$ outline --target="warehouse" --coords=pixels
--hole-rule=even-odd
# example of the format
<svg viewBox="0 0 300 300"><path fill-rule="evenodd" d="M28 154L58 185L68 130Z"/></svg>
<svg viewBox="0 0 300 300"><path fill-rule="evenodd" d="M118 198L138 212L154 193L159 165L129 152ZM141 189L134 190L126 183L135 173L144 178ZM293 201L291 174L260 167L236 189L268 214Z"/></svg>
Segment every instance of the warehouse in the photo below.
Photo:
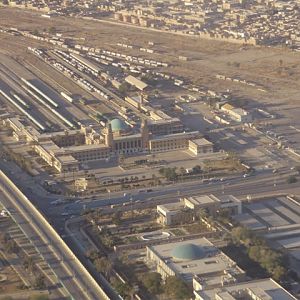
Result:
<svg viewBox="0 0 300 300"><path fill-rule="evenodd" d="M148 85L142 81L135 77L131 75L130 75L125 78L125 80L126 82L135 87L141 91L143 91L147 89Z"/></svg>

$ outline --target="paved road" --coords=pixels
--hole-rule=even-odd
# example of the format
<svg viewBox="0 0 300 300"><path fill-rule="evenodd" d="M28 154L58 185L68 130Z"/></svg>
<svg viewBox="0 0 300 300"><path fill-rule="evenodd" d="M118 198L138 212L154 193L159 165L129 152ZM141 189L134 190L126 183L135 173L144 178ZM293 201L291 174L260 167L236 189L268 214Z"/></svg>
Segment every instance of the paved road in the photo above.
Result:
<svg viewBox="0 0 300 300"><path fill-rule="evenodd" d="M240 198L244 198L248 195L254 197L256 193L276 192L284 190L289 194L291 189L299 187L299 184L291 185L285 182L291 171L286 169L281 172L281 174L273 174L271 170L267 170L259 172L253 176L245 178L241 177L230 177L224 181L204 184L199 181L185 182L163 187L153 188L153 192L148 193L144 192L141 193L136 190L127 192L128 195L124 196L124 192L99 195L94 199L85 200L75 203L74 202L64 206L65 207L65 211L71 214L79 214L83 208L93 208L106 206L112 204L118 204L131 201L135 203L137 202L145 202L159 204L177 201L179 197L187 195L188 196L213 193L218 195L225 194L231 194Z"/></svg>
<svg viewBox="0 0 300 300"><path fill-rule="evenodd" d="M48 194L36 181L37 180L24 173L21 169L11 162L0 161L0 168L6 171L22 190L32 201L47 217L49 221L60 234L64 234L64 224L66 219L73 215L77 215L81 213L83 208L93 208L100 207L132 201L136 201L155 204L166 203L178 200L180 196L187 195L201 195L210 193L219 194L232 194L240 198L244 198L248 195L254 196L258 193L275 192L283 190L287 193L297 193L290 190L299 188L299 183L290 185L286 183L286 178L293 172L288 168L282 168L277 174L273 174L271 169L257 172L252 177L244 178L240 175L233 177L228 177L225 181L221 182L220 181L208 184L203 184L200 180L188 182L178 183L166 186L155 187L151 193L140 193L136 190L126 192L128 195L124 197L124 192L111 193L111 194L104 193L94 196L94 199L75 200L66 205L54 206L50 204L53 200L64 197L57 195ZM61 216L63 212L67 212L70 216Z"/></svg>
<svg viewBox="0 0 300 300"><path fill-rule="evenodd" d="M74 255L49 224L33 206L30 202L6 176L3 172L0 172L0 186L2 191L1 200L12 216L39 250L41 254L50 266L63 285L74 299L82 300L87 299L106 299L103 292L96 282Z"/></svg>

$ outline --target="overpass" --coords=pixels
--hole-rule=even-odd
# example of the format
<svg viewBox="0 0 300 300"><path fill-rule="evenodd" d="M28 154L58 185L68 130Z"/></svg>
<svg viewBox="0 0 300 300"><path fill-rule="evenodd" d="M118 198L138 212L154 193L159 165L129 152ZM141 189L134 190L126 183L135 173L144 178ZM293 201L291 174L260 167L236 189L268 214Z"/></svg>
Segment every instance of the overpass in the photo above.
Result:
<svg viewBox="0 0 300 300"><path fill-rule="evenodd" d="M49 265L57 277L60 282L72 299L77 300L104 300L113 299L116 297L111 297L102 289L75 255L44 217L35 207L30 201L4 173L0 170L0 183L1 201L3 205L17 222L27 236L35 238L30 240L33 242L45 260Z"/></svg>

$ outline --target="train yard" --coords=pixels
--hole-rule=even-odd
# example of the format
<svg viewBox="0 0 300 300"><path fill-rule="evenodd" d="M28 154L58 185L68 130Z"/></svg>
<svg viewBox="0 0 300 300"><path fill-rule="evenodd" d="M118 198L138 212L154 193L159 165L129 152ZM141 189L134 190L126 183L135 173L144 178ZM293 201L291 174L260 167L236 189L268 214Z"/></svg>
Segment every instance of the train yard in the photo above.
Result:
<svg viewBox="0 0 300 300"><path fill-rule="evenodd" d="M0 69L0 84L2 99L4 101L9 105L13 106L30 120L37 129L43 132L60 129L71 129L77 126L78 119L67 110L65 102L65 98L61 97L55 90L44 83L41 78L37 78L34 74L30 72L22 65L14 61L12 61L16 65L22 69L24 77L20 77L20 73L14 73L13 69L1 64Z"/></svg>

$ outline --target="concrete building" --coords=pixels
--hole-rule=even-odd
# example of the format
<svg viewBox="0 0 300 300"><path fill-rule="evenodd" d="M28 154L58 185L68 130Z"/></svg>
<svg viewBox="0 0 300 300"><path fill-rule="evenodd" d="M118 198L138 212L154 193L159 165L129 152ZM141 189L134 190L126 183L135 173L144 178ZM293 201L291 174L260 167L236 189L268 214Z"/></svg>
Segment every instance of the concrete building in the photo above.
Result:
<svg viewBox="0 0 300 300"><path fill-rule="evenodd" d="M204 138L199 138L201 139L190 140L189 143L189 149L192 153L196 155L208 153L212 153L213 151L213 143L209 141Z"/></svg>
<svg viewBox="0 0 300 300"><path fill-rule="evenodd" d="M227 113L230 117L232 119L235 121L242 123L249 123L253 121L252 115L248 112L245 110L241 108L236 108L233 106L227 103L221 107L221 110Z"/></svg>
<svg viewBox="0 0 300 300"><path fill-rule="evenodd" d="M139 90L142 91L146 90L148 86L146 83L131 75L130 75L125 78L125 80L126 82L135 87Z"/></svg>
<svg viewBox="0 0 300 300"><path fill-rule="evenodd" d="M209 195L197 196L185 197L180 200L184 202L184 206L196 211L201 209L205 211L209 216L214 216L220 211L224 210L228 211L232 215L242 214L242 202L238 199L232 195L224 195L217 197L211 194Z"/></svg>
<svg viewBox="0 0 300 300"><path fill-rule="evenodd" d="M262 279L258 280L254 280L246 282L225 285L221 287L212 289L194 289L195 300L243 300L296 300L297 298L292 295L282 287L282 286L272 279Z"/></svg>
<svg viewBox="0 0 300 300"><path fill-rule="evenodd" d="M227 211L231 215L238 215L242 213L242 204L240 200L231 195L225 195L218 197L211 195L205 195L201 196L196 196L181 198L179 202L170 203L162 205L157 205L157 222L164 225L171 225L182 224L186 223L191 222L196 215L198 211L203 211L211 216L215 216L218 212L223 211Z"/></svg>
<svg viewBox="0 0 300 300"><path fill-rule="evenodd" d="M29 126L25 126L18 120L12 119L4 120L5 124L13 129L16 139L32 143L34 149L42 159L55 168L60 172L68 172L80 170L80 163L90 161L108 159L122 154L129 155L133 155L137 153L154 153L167 151L188 149L190 140L194 140L198 139L200 135L198 131L192 132L187 132L173 133L162 135L156 135L151 131L147 121L143 121L139 132L129 126L122 120L115 118L108 122L107 127L101 130L97 127L93 127L87 126L77 130L64 131L52 133L40 133ZM165 131L161 127L161 132Z"/></svg>
<svg viewBox="0 0 300 300"><path fill-rule="evenodd" d="M194 214L192 210L188 208L185 207L183 202L177 202L175 203L170 203L162 205L158 205L157 208L157 212L158 216L157 219L158 223L168 226L171 225L183 224L191 222L193 220Z"/></svg>
<svg viewBox="0 0 300 300"><path fill-rule="evenodd" d="M175 133L179 133L183 132L184 128L184 127L181 121L177 118L172 118L164 119L162 118L158 120L149 120L148 123L149 130L152 134L157 135L166 135Z"/></svg>
<svg viewBox="0 0 300 300"><path fill-rule="evenodd" d="M227 281L237 282L243 279L245 275L244 271L237 266L235 262L218 249L209 241L205 238L199 238L178 242L168 243L147 247L147 260L149 264L153 264L156 266L157 272L161 274L163 279L167 278L169 276L177 276L191 286L199 284L212 287L224 285Z"/></svg>
<svg viewBox="0 0 300 300"><path fill-rule="evenodd" d="M186 282L192 289L196 300L295 300L296 298L288 292L285 289L272 279L264 279L248 281L245 272L231 259L205 238L200 238L184 241L168 243L147 247L147 261L149 265L156 267L157 272L161 274L163 279L169 276L175 276Z"/></svg>

